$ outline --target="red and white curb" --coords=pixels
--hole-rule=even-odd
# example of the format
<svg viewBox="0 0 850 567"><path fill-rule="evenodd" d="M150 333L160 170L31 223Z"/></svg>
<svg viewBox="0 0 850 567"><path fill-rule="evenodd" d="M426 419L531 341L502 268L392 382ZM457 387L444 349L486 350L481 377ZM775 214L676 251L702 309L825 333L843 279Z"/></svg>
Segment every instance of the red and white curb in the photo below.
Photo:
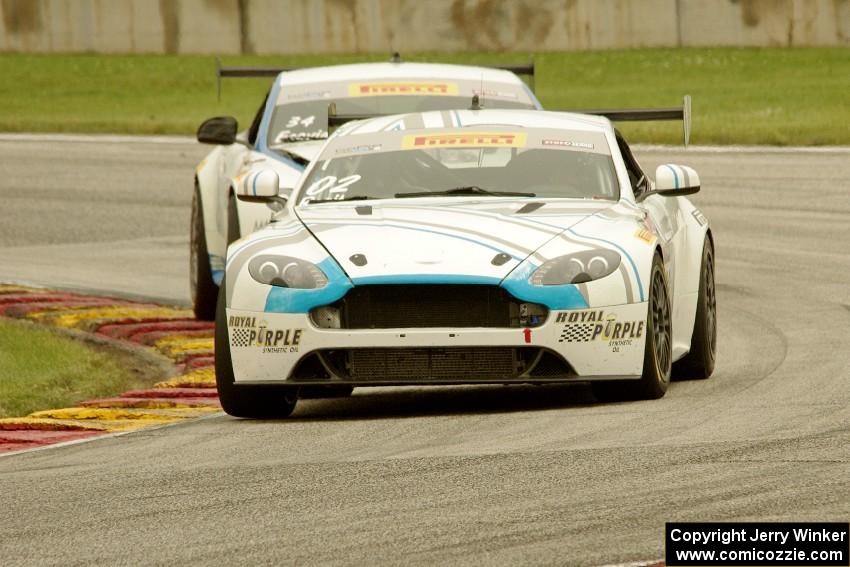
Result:
<svg viewBox="0 0 850 567"><path fill-rule="evenodd" d="M222 411L215 388L213 339L214 323L195 320L191 311L167 306L13 285L0 285L0 316L27 320L50 326L90 333L104 340L144 347L167 357L175 367L177 375L148 389L128 391L109 398L82 401L73 407L37 411L27 416L0 419L0 454L54 444L72 442L99 436L165 425Z"/></svg>

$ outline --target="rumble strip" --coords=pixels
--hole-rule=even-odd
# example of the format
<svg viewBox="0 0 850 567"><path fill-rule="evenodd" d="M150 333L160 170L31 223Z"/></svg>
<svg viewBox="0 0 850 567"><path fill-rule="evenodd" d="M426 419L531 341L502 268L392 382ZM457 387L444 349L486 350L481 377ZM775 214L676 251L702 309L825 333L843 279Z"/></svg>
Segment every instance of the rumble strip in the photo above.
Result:
<svg viewBox="0 0 850 567"><path fill-rule="evenodd" d="M0 316L28 320L50 326L90 333L104 340L144 347L169 359L178 375L149 389L124 392L116 397L83 401L75 407L38 411L25 417L0 419L0 454L54 444L168 424L221 411L215 387L213 334L214 323L195 320L189 310L150 304L18 286L0 284Z"/></svg>

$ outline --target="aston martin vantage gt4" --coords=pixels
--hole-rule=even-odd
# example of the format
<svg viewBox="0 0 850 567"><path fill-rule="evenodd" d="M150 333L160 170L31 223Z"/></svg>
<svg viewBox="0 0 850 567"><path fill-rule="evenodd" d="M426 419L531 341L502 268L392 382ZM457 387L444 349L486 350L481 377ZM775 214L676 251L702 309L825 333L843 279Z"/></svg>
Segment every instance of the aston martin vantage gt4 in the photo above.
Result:
<svg viewBox="0 0 850 567"><path fill-rule="evenodd" d="M716 315L713 238L707 217L686 197L700 189L699 175L688 166L669 164L658 167L652 180L643 172L626 143L607 118L578 114L517 110L467 110L378 117L344 124L327 140L286 199L280 196L278 175L271 168L247 175L236 189L239 199L279 204L271 224L228 247L226 270L216 314L216 378L222 406L232 416L281 417L291 413L299 397L346 395L359 386L590 382L597 397L659 398L666 393L673 372L706 379L713 371L716 353Z"/></svg>

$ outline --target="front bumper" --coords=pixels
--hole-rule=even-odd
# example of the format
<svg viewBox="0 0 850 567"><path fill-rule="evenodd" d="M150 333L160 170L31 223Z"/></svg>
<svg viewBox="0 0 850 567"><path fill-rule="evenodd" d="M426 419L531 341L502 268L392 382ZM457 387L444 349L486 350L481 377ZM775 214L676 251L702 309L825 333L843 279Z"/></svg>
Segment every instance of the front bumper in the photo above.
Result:
<svg viewBox="0 0 850 567"><path fill-rule="evenodd" d="M289 384L293 385L344 384L361 386L481 383L538 383L639 378L642 370L646 329L647 302L585 309L551 311L543 324L534 328L423 328L397 329L320 329L315 326L307 313L271 313L227 308L227 328L235 380L238 384ZM542 372L537 368L550 354L565 363L566 372ZM324 372L305 372L305 366L316 364L310 358L318 359ZM507 351L513 352L515 372L508 373ZM453 363L459 369L456 376L448 369Z"/></svg>

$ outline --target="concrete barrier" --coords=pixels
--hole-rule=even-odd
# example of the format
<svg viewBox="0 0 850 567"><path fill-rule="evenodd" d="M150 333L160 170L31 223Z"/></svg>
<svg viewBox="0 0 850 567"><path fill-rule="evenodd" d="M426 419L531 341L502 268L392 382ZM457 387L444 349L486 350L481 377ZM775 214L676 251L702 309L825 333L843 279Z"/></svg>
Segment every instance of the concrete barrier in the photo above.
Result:
<svg viewBox="0 0 850 567"><path fill-rule="evenodd" d="M683 40L682 45L693 46L727 45L732 46L850 46L850 0L749 0L705 2L691 0L681 2L679 15Z"/></svg>
<svg viewBox="0 0 850 567"><path fill-rule="evenodd" d="M850 0L153 0L0 0L0 51L47 52L268 54L453 51L477 50L522 52L643 47L709 46L850 46Z"/></svg>

